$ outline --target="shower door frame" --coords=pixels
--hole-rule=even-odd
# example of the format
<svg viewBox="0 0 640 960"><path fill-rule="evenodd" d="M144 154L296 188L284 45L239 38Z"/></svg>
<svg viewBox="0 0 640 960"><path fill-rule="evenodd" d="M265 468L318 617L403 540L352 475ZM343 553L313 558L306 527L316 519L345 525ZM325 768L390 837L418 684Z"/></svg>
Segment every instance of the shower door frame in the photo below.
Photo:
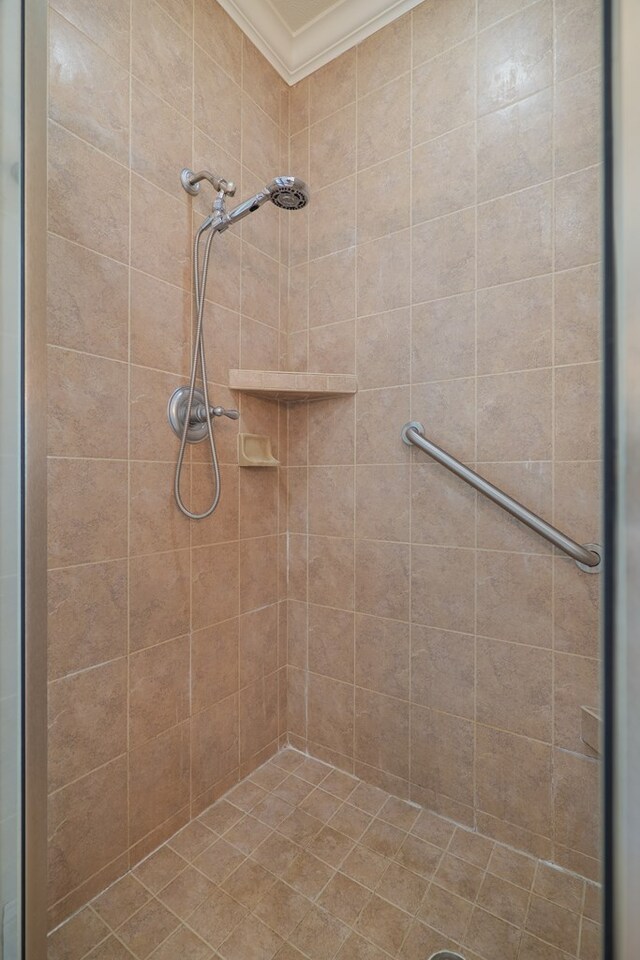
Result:
<svg viewBox="0 0 640 960"><path fill-rule="evenodd" d="M636 960L640 946L640 690L640 433L640 175L640 111L637 104L640 85L640 63L637 52L640 41L640 5L637 0L605 0L605 265L605 541L608 545L604 622L605 692L604 781L605 807L605 960Z"/></svg>
<svg viewBox="0 0 640 960"><path fill-rule="evenodd" d="M22 539L23 668L22 859L23 868L22 937L24 960L42 960L46 955L47 911L47 608L46 420L47 416L46 379L46 266L47 238L47 0L22 0L22 272L22 323L23 343L22 392Z"/></svg>

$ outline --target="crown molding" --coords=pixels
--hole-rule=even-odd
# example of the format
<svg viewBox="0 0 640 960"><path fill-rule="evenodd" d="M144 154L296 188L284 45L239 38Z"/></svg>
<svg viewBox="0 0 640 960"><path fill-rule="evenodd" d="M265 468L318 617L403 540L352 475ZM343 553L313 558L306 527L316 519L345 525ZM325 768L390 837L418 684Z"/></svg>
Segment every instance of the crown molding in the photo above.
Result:
<svg viewBox="0 0 640 960"><path fill-rule="evenodd" d="M267 0L218 0L220 5L256 46L289 85L294 84L416 6L422 0L341 0L294 33L285 24Z"/></svg>

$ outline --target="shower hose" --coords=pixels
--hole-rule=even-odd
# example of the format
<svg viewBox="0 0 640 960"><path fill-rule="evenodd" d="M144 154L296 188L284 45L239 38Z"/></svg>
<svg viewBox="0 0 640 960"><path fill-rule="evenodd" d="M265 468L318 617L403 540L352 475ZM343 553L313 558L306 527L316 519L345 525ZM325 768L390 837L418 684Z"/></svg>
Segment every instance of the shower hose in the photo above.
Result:
<svg viewBox="0 0 640 960"><path fill-rule="evenodd" d="M175 499L180 510L187 518L196 520L205 519L215 511L219 503L221 488L220 472L209 401L203 327L204 305L211 245L216 231L212 228L206 241L201 272L199 262L200 239L204 232L211 227L211 218L206 219L196 233L193 246L193 277L197 317L196 333L194 342L188 396L176 468L174 487ZM197 376L198 358L200 362L200 367L208 436L215 487L213 501L203 513L192 512L183 502L180 489L181 476L190 424L190 419Z"/></svg>

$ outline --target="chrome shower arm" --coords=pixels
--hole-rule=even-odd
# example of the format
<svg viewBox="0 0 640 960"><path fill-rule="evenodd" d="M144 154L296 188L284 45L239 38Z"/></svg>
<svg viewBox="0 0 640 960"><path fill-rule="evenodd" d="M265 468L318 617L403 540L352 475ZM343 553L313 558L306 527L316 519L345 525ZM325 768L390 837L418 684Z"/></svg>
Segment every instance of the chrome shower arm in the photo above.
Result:
<svg viewBox="0 0 640 960"><path fill-rule="evenodd" d="M211 184L217 192L221 192L229 196L234 196L237 187L233 181L229 181L210 172L205 170L196 173L188 168L184 168L181 172L180 176L183 187L189 194L194 195L199 193L201 181L205 180Z"/></svg>

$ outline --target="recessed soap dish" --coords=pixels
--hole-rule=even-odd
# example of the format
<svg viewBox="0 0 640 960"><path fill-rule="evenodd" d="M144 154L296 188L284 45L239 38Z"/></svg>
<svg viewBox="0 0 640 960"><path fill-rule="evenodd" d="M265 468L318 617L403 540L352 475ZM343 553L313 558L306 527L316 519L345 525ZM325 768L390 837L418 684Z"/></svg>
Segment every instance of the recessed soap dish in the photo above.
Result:
<svg viewBox="0 0 640 960"><path fill-rule="evenodd" d="M238 456L239 466L248 467L274 467L279 465L279 461L272 455L271 441L270 437L243 433L238 434Z"/></svg>

